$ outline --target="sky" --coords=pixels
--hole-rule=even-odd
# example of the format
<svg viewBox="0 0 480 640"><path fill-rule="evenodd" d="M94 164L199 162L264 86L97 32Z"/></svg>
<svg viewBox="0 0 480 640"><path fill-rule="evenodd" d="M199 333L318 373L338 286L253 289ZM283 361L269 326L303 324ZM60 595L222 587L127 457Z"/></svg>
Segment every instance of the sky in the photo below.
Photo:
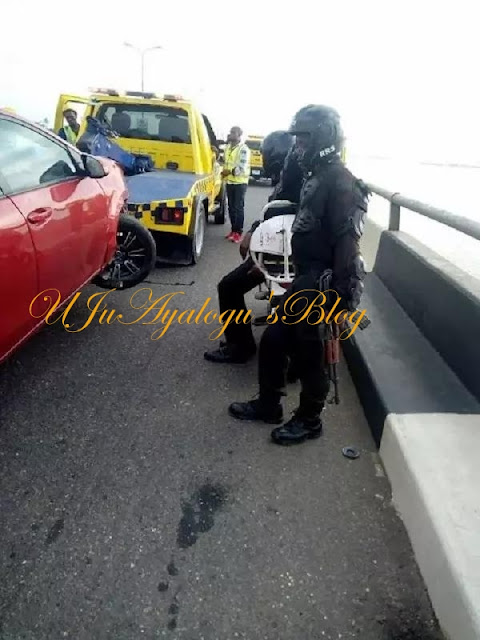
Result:
<svg viewBox="0 0 480 640"><path fill-rule="evenodd" d="M140 57L137 51L123 45L126 41L138 47L163 46L163 50L151 51L145 55L145 90L161 93L180 93L198 103L221 138L234 123L240 125L247 134L264 135L273 130L287 128L296 110L308 103L329 104L341 112L349 152L355 154L397 156L445 162L480 162L480 105L478 64L480 60L480 2L476 0L327 0L296 0L280 8L278 0L243 0L239 3L212 0L175 2L144 0L121 8L119 1L69 3L49 0L33 4L31 0L17 0L2 6L2 34L0 40L0 106L12 107L27 118L52 121L59 93L85 94L89 87L103 86L126 90L140 90Z"/></svg>

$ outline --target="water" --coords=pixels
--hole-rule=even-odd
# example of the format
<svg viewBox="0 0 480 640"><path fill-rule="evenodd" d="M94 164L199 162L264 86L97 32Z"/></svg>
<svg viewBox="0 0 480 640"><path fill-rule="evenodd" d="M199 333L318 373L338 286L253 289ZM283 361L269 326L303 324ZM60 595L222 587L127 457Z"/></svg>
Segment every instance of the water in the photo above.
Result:
<svg viewBox="0 0 480 640"><path fill-rule="evenodd" d="M360 178L386 189L468 218L480 222L480 200L479 196L480 174L480 167L456 167L424 165L403 160L371 159L352 157L348 163L349 168ZM474 276L480 280L480 242L450 228L402 208L400 222L400 229L412 235L467 273ZM373 196L370 202L369 217L384 227L388 227L389 202L378 196Z"/></svg>

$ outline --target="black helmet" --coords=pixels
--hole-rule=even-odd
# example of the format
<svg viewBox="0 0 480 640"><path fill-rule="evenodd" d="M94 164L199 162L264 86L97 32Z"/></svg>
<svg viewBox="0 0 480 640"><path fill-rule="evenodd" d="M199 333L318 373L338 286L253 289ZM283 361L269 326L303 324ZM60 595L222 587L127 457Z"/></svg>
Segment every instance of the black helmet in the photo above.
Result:
<svg viewBox="0 0 480 640"><path fill-rule="evenodd" d="M263 140L261 150L263 161L263 165L265 176L277 180L283 167L286 157L294 142L293 137L288 131L274 131L266 136Z"/></svg>
<svg viewBox="0 0 480 640"><path fill-rule="evenodd" d="M301 157L301 162L307 169L311 169L315 163L324 158L330 159L341 152L344 140L343 133L340 122L340 117L336 110L330 107L321 105L308 105L298 111L294 118L288 133L294 135L309 134L309 141Z"/></svg>

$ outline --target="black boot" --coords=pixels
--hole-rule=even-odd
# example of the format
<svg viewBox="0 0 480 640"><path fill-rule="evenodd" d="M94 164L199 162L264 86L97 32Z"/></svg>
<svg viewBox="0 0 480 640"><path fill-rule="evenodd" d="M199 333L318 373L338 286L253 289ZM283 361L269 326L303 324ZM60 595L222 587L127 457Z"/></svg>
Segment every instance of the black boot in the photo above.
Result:
<svg viewBox="0 0 480 640"><path fill-rule="evenodd" d="M256 352L256 347L253 345L247 348L243 347L232 346L225 343L221 343L218 349L210 351L204 353L204 357L207 361L219 363L229 363L244 364L254 356Z"/></svg>
<svg viewBox="0 0 480 640"><path fill-rule="evenodd" d="M308 439L314 439L320 437L322 434L323 425L320 417L310 418L303 417L298 411L292 418L281 427L274 429L271 434L272 439L276 444L283 445L299 444Z"/></svg>
<svg viewBox="0 0 480 640"><path fill-rule="evenodd" d="M258 398L245 403L233 403L229 406L228 411L231 416L237 419L247 421L262 421L268 424L280 424L283 419L283 410L280 403L267 403Z"/></svg>

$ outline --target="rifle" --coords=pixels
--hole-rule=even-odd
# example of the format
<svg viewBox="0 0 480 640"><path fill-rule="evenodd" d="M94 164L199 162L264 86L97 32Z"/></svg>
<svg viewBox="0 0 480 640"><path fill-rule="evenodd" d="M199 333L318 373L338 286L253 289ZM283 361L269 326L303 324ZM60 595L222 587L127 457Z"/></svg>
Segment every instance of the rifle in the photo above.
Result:
<svg viewBox="0 0 480 640"><path fill-rule="evenodd" d="M326 324L327 337L325 341L325 355L329 378L334 386L334 394L333 398L328 402L338 404L340 403L338 385L337 365L340 360L339 331L338 324Z"/></svg>
<svg viewBox="0 0 480 640"><path fill-rule="evenodd" d="M324 343L325 361L328 372L329 380L334 384L334 397L327 402L338 404L340 403L338 385L337 365L340 359L339 328L337 324L326 323L326 337ZM332 269L328 269L323 272L319 280L319 290L322 292L330 291L333 275ZM332 292L324 294L327 296L327 307L331 306L332 300Z"/></svg>
<svg viewBox="0 0 480 640"><path fill-rule="evenodd" d="M325 360L328 371L329 380L333 383L334 389L334 397L327 402L338 404L340 403L339 392L339 382L337 370L337 366L340 360L340 343L339 339L340 333L340 327L335 323L326 323L325 354ZM333 275L331 270L326 270L320 278L320 291L324 292L330 289ZM362 330L366 329L371 323L370 319L365 315L357 326ZM346 320L344 323L347 328L351 326ZM327 297L333 298L330 292ZM333 303L333 300L328 301Z"/></svg>

